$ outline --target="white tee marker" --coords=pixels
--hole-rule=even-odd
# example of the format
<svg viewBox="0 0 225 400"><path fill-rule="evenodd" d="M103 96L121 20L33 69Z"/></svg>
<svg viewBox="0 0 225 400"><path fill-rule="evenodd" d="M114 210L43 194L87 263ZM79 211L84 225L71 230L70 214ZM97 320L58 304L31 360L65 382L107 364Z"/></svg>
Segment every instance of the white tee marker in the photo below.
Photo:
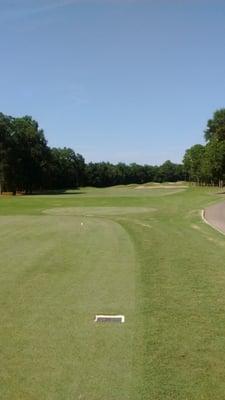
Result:
<svg viewBox="0 0 225 400"><path fill-rule="evenodd" d="M125 321L125 316L123 315L96 315L95 318L94 322L111 322L124 323Z"/></svg>

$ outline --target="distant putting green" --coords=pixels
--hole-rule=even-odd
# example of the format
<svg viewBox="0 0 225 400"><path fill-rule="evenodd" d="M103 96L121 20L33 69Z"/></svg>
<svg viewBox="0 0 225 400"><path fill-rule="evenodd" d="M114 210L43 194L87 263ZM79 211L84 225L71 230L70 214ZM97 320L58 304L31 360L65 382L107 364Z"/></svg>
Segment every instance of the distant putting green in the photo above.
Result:
<svg viewBox="0 0 225 400"><path fill-rule="evenodd" d="M104 189L87 188L58 195L33 196L0 198L0 255L0 297L1 309L0 342L1 359L0 368L0 398L6 400L90 400L148 400L225 399L225 265L225 238L202 222L200 214L201 209L224 198L215 188L175 188L137 189L135 185L131 187L119 187ZM96 324L94 320L96 315L125 315L125 324Z"/></svg>

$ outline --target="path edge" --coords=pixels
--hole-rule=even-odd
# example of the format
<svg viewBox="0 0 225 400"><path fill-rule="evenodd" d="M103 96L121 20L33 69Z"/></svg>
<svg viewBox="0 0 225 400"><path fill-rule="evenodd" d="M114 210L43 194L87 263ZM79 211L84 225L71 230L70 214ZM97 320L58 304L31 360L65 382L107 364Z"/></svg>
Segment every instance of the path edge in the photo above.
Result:
<svg viewBox="0 0 225 400"><path fill-rule="evenodd" d="M223 231L220 229L211 224L206 218L205 213L205 209L202 209L201 212L201 217L204 223L205 223L218 232L224 236L225 236L225 231Z"/></svg>

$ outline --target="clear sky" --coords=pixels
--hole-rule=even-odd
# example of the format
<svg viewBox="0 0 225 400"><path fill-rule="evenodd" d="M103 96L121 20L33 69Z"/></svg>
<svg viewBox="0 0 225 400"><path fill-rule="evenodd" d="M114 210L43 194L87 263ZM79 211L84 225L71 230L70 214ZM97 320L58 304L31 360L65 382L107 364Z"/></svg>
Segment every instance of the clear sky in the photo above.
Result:
<svg viewBox="0 0 225 400"><path fill-rule="evenodd" d="M207 121L215 110L225 106L225 0L0 0L0 112L12 115L32 115L43 127L50 146L67 146L84 155L86 161L118 161L159 164L170 158L173 162L180 162L186 148L203 141L203 131Z"/></svg>

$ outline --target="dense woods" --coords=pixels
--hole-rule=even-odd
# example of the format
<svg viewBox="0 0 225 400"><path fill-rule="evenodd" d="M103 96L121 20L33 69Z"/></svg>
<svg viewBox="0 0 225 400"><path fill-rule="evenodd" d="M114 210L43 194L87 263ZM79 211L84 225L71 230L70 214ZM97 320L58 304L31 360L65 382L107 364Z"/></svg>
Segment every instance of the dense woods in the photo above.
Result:
<svg viewBox="0 0 225 400"><path fill-rule="evenodd" d="M84 177L85 165L84 159L80 154L76 154L71 148L50 148L47 143L43 130L40 129L37 122L28 116L17 118L0 114L0 188L1 192L7 191L15 193L20 192L31 193L35 190L64 189L71 187L75 188L80 186L83 182Z"/></svg>
<svg viewBox="0 0 225 400"><path fill-rule="evenodd" d="M17 118L0 113L0 192L17 192L30 193L34 191L57 190L64 190L70 188L77 188L83 185L102 187L123 184L154 182L160 182L186 180L200 184L210 184L223 186L225 178L225 108L215 112L212 119L208 121L205 133L205 145L197 144L186 150L182 164L175 164L168 160L160 166L142 165L134 163L128 165L124 163L113 164L108 162L90 163L86 164L83 156L77 153L72 148L53 148L49 147L43 131L32 117L26 116Z"/></svg>
<svg viewBox="0 0 225 400"><path fill-rule="evenodd" d="M184 176L182 165L175 164L168 160L162 166L139 165L135 163L128 165L121 163L115 165L108 162L92 163L86 164L82 155L75 153L71 148L50 148L47 143L43 130L39 128L38 123L29 116L16 118L2 114L0 114L0 188L1 192L19 192L32 193L33 191L56 190L75 188L84 185L103 187L120 184L143 183L152 181L161 182L182 180Z"/></svg>
<svg viewBox="0 0 225 400"><path fill-rule="evenodd" d="M95 163L90 163L86 165L85 174L85 184L89 186L103 187L121 184L125 184L155 182L163 182L167 181L174 182L179 180L183 180L184 177L182 165L172 163L171 161L167 161L160 166L142 165L134 163L128 165L123 163L119 163L115 165L107 162Z"/></svg>
<svg viewBox="0 0 225 400"><path fill-rule="evenodd" d="M223 186L225 179L225 109L220 109L215 112L212 118L208 121L204 135L206 143L205 145L197 144L186 150L183 161L184 171L187 179L198 184L206 184Z"/></svg>

